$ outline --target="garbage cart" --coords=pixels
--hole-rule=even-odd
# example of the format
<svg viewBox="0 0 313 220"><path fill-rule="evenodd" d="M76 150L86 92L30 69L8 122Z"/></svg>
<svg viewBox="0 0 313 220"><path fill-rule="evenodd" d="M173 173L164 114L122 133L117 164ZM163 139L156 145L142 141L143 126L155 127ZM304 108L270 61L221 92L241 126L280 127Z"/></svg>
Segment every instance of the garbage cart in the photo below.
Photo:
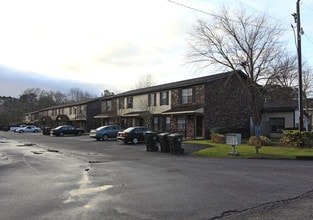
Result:
<svg viewBox="0 0 313 220"><path fill-rule="evenodd" d="M173 154L182 154L184 153L184 149L181 146L182 141L183 139L183 135L179 134L170 134L168 137L170 145L170 152Z"/></svg>
<svg viewBox="0 0 313 220"><path fill-rule="evenodd" d="M51 128L49 127L45 127L42 129L43 135L50 135Z"/></svg>
<svg viewBox="0 0 313 220"><path fill-rule="evenodd" d="M158 151L158 148L157 143L158 137L157 133L150 131L148 132L146 132L145 135L146 150L151 152L154 151Z"/></svg>
<svg viewBox="0 0 313 220"><path fill-rule="evenodd" d="M159 137L160 147L160 151L166 153L170 152L170 145L168 137L169 133L161 133L157 136Z"/></svg>

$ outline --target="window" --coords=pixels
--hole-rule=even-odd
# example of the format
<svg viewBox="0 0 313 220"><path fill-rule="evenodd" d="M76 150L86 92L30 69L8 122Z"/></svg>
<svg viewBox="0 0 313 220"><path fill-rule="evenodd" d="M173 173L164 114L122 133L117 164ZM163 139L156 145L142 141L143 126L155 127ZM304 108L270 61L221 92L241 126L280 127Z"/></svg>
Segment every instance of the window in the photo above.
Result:
<svg viewBox="0 0 313 220"><path fill-rule="evenodd" d="M177 119L177 128L178 132L183 132L185 129L185 117L183 116L178 116Z"/></svg>
<svg viewBox="0 0 313 220"><path fill-rule="evenodd" d="M124 109L124 98L122 97L123 98L119 98L119 109Z"/></svg>
<svg viewBox="0 0 313 220"><path fill-rule="evenodd" d="M193 99L193 92L192 88L185 88L187 89L182 89L181 98L182 98L181 101L182 104L191 103L192 103Z"/></svg>
<svg viewBox="0 0 313 220"><path fill-rule="evenodd" d="M105 110L107 111L111 111L112 109L112 100L107 100L105 106Z"/></svg>
<svg viewBox="0 0 313 220"><path fill-rule="evenodd" d="M148 99L149 97L149 106L151 107L152 106L156 106L156 93L150 93Z"/></svg>
<svg viewBox="0 0 313 220"><path fill-rule="evenodd" d="M282 133L285 127L285 118L271 118L269 119L270 127L270 131L273 133Z"/></svg>
<svg viewBox="0 0 313 220"><path fill-rule="evenodd" d="M169 103L169 98L168 100L169 92L167 91L162 91L164 92L160 92L160 105L168 105Z"/></svg>
<svg viewBox="0 0 313 220"><path fill-rule="evenodd" d="M127 97L127 108L133 108L133 97Z"/></svg>

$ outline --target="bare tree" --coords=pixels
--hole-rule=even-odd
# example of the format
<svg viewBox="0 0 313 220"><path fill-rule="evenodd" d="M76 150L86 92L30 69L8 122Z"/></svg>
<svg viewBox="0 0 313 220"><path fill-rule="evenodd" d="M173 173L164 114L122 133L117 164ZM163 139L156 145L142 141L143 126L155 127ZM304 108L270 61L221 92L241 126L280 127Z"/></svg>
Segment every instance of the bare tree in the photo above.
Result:
<svg viewBox="0 0 313 220"><path fill-rule="evenodd" d="M137 89L149 87L154 85L153 78L152 80L152 75L150 74L144 74L146 75L141 75L139 79L138 80L135 85L135 89Z"/></svg>
<svg viewBox="0 0 313 220"><path fill-rule="evenodd" d="M76 102L85 100L90 99L95 97L89 93L85 91L85 92L79 88L71 88L69 91L68 95L69 99L69 101Z"/></svg>
<svg viewBox="0 0 313 220"><path fill-rule="evenodd" d="M187 53L188 63L197 64L203 69L209 67L214 67L220 69L236 70L241 69L247 76L249 85L247 93L250 99L254 125L260 124L260 110L262 99L258 84L267 84L269 79L274 75L273 69L284 56L288 56L285 49L286 45L281 41L283 32L279 24L274 23L264 14L250 14L243 8L237 11L231 11L223 7L221 11L218 15L212 17L212 20L206 21L198 19L194 28L190 35L190 49Z"/></svg>
<svg viewBox="0 0 313 220"><path fill-rule="evenodd" d="M274 63L271 69L273 70L272 74L269 78L269 84L275 85L273 84L275 84L279 85L283 87L294 87L294 88L298 86L298 75L297 60L297 56L288 56L284 57L276 63Z"/></svg>
<svg viewBox="0 0 313 220"><path fill-rule="evenodd" d="M110 91L106 89L106 90L103 91L103 93L101 93L101 96L105 97L114 95L114 92L110 92Z"/></svg>
<svg viewBox="0 0 313 220"><path fill-rule="evenodd" d="M55 103L57 105L63 104L67 102L67 95L59 91L54 91L56 92L51 91L50 90L49 95L52 96Z"/></svg>
<svg viewBox="0 0 313 220"><path fill-rule="evenodd" d="M303 88L304 97L307 98L312 97L313 95L313 75L312 68L308 66L305 66L303 69L302 74L303 86L302 90Z"/></svg>

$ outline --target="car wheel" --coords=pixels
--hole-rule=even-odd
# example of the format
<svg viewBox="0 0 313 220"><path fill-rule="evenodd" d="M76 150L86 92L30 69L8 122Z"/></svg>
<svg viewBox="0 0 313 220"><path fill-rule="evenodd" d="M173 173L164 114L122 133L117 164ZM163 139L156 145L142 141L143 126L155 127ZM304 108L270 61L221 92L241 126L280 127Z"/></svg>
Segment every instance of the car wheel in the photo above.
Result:
<svg viewBox="0 0 313 220"><path fill-rule="evenodd" d="M19 133L23 133L25 131L21 130L20 129Z"/></svg>
<svg viewBox="0 0 313 220"><path fill-rule="evenodd" d="M102 134L102 141L107 141L108 139L108 135L104 134L103 136Z"/></svg>
<svg viewBox="0 0 313 220"><path fill-rule="evenodd" d="M62 132L58 134L60 135L58 136L64 136L64 133Z"/></svg>
<svg viewBox="0 0 313 220"><path fill-rule="evenodd" d="M138 144L138 139L137 138L133 138L132 143L134 144Z"/></svg>
<svg viewBox="0 0 313 220"><path fill-rule="evenodd" d="M34 133L37 133L38 131L39 130L34 130Z"/></svg>

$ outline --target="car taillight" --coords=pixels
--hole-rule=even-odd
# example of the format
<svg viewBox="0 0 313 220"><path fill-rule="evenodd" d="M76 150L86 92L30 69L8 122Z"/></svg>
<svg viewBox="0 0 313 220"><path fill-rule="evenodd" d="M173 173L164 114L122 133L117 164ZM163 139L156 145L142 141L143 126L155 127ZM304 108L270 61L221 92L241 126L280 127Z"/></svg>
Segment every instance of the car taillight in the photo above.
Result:
<svg viewBox="0 0 313 220"><path fill-rule="evenodd" d="M127 137L129 135L127 133L123 133L122 135L123 137Z"/></svg>

